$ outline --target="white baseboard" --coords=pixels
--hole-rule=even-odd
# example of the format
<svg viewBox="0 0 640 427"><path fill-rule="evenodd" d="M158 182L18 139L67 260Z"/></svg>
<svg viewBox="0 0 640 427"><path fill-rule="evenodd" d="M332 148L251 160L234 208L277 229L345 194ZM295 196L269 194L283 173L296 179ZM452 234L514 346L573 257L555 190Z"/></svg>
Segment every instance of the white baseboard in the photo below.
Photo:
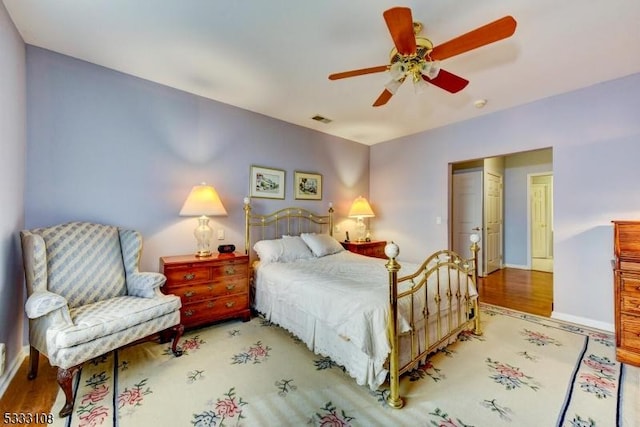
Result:
<svg viewBox="0 0 640 427"><path fill-rule="evenodd" d="M615 332L615 327L613 323L602 322L587 318L557 312L553 311L551 315L551 318L576 324L609 332Z"/></svg>
<svg viewBox="0 0 640 427"><path fill-rule="evenodd" d="M504 264L504 266L502 267L508 268L512 268L525 270L529 270L531 269L529 265L525 265L509 264Z"/></svg>
<svg viewBox="0 0 640 427"><path fill-rule="evenodd" d="M8 364L8 368L5 373L0 379L0 398L3 396L9 385L19 369L24 359L27 355L25 348L29 347L24 347L12 361Z"/></svg>

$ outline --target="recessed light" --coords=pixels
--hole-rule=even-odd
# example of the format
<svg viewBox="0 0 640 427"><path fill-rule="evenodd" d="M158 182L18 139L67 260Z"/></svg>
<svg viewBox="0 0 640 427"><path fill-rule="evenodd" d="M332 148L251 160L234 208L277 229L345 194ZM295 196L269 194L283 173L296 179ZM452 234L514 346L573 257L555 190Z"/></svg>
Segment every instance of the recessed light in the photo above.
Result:
<svg viewBox="0 0 640 427"><path fill-rule="evenodd" d="M484 107L487 103L487 100L485 99L479 99L473 102L475 107L480 109Z"/></svg>

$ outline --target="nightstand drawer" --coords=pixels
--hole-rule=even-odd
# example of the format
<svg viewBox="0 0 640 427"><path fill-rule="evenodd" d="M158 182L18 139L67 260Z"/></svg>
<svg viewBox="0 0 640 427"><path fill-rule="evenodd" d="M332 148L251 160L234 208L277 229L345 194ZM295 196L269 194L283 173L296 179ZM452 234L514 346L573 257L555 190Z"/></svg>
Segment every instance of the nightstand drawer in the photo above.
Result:
<svg viewBox="0 0 640 427"><path fill-rule="evenodd" d="M239 294L230 296L202 301L185 305L181 309L181 320L183 324L192 326L211 322L228 318L236 317L239 309L241 310L248 306L248 294Z"/></svg>
<svg viewBox="0 0 640 427"><path fill-rule="evenodd" d="M211 270L214 277L225 277L234 276L247 277L248 271L248 267L246 263L239 263L230 263L212 268Z"/></svg>
<svg viewBox="0 0 640 427"><path fill-rule="evenodd" d="M164 273L167 278L167 282L175 284L186 283L195 283L209 280L211 276L211 269L206 267L189 267L185 268L167 269Z"/></svg>

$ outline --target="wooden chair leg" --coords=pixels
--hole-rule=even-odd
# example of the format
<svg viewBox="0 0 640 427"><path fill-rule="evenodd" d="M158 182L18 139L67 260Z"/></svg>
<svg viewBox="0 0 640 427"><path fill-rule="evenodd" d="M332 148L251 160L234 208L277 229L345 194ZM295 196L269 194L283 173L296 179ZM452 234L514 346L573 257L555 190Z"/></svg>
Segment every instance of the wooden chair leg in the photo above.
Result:
<svg viewBox="0 0 640 427"><path fill-rule="evenodd" d="M170 329L173 331L173 335L172 350L173 354L177 357L180 357L183 353L182 349L178 347L178 342L184 332L184 326L181 324L179 324Z"/></svg>
<svg viewBox="0 0 640 427"><path fill-rule="evenodd" d="M39 359L39 351L32 346L30 346L29 363L28 379L31 380L35 379L38 373Z"/></svg>
<svg viewBox="0 0 640 427"><path fill-rule="evenodd" d="M68 369L58 368L57 377L58 382L65 395L65 403L63 407L59 413L59 416L62 418L66 417L71 414L74 406L72 384L74 376L79 370L81 365L77 365Z"/></svg>

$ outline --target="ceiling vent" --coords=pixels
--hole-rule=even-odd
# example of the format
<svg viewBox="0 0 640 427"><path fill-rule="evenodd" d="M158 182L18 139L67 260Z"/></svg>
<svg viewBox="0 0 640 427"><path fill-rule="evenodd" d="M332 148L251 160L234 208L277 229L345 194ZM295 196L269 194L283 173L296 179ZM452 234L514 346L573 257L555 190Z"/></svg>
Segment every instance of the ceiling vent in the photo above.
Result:
<svg viewBox="0 0 640 427"><path fill-rule="evenodd" d="M326 124L333 122L332 121L332 120L327 118L320 115L316 115L312 117L312 121L313 120Z"/></svg>

